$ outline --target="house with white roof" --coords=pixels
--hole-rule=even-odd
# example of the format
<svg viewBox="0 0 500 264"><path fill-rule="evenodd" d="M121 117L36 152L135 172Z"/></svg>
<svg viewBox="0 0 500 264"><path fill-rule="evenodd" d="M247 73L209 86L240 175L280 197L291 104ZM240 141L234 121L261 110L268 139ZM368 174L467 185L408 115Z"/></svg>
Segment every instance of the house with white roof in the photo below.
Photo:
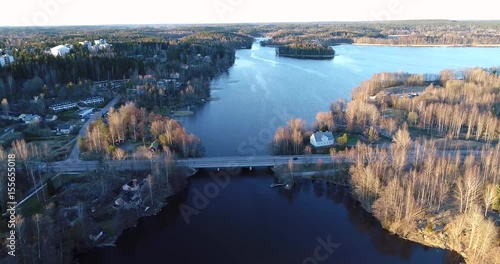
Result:
<svg viewBox="0 0 500 264"><path fill-rule="evenodd" d="M311 135L310 138L310 144L316 148L333 146L334 144L334 137L331 131L326 131L328 132L317 132Z"/></svg>

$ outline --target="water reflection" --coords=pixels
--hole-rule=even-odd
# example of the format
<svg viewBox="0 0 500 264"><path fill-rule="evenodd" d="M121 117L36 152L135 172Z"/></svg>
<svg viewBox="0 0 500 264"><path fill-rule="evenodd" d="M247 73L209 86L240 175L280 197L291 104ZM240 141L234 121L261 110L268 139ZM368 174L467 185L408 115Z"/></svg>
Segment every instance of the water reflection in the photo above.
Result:
<svg viewBox="0 0 500 264"><path fill-rule="evenodd" d="M331 235L336 242L342 246L334 252L331 260L323 263L348 263L368 261L378 263L419 263L423 262L444 263L460 263L457 255L445 251L425 247L399 238L382 229L379 223L350 197L349 189L322 181L300 180L292 190L281 188L268 188L275 179L265 171L244 172L240 175L232 177L228 187L220 190L219 196L210 200L209 206L194 217L189 225L185 224L179 210L179 204L193 204L193 188L201 189L213 180L205 172L198 177L190 178L184 190L168 200L168 205L156 216L142 218L136 226L125 231L118 239L116 248L103 248L95 249L82 257L81 263L119 263L143 262L147 259L153 260L168 255L174 263L301 263L304 258L313 254L316 238Z"/></svg>

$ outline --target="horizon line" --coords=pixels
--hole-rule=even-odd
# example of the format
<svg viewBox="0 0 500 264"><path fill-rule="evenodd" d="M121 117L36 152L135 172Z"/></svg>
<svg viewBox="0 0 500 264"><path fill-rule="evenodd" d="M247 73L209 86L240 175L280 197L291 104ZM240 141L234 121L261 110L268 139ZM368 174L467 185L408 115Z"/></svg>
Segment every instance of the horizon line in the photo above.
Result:
<svg viewBox="0 0 500 264"><path fill-rule="evenodd" d="M455 22L500 22L500 19L444 19L436 18L434 19L415 19L393 20L361 20L339 21L305 21L269 22L217 22L195 23L149 23L127 24L123 23L97 24L83 24L49 25L40 25L42 26L34 25L30 26L20 25L0 25L0 28L39 28L62 27L92 27L115 26L196 26L219 25L258 25L281 24L312 24L323 23L327 24L342 23L383 23L406 22L444 21Z"/></svg>

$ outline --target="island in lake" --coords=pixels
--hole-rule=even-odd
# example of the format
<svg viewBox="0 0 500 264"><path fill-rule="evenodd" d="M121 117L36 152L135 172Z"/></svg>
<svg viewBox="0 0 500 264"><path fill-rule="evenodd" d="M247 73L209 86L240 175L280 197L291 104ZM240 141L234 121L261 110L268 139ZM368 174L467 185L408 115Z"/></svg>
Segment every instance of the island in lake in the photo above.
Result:
<svg viewBox="0 0 500 264"><path fill-rule="evenodd" d="M299 42L298 43L294 43L282 46L276 48L276 54L279 56L296 58L307 59L333 59L335 56L335 51L332 47L320 44Z"/></svg>

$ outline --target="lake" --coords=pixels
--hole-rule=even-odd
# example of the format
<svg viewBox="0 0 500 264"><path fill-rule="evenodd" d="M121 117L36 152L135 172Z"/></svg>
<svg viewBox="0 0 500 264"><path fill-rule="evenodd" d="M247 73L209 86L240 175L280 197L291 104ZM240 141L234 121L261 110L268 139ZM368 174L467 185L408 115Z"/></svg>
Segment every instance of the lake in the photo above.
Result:
<svg viewBox="0 0 500 264"><path fill-rule="evenodd" d="M206 207L189 218L189 225L179 210L179 204L195 205L197 189L203 191L214 184L209 171L201 171L191 179L183 192L169 200L169 204L156 216L141 219L136 227L126 230L118 240L116 248L94 249L80 260L83 263L304 263L456 263L461 259L449 251L430 248L403 240L386 232L376 220L358 206L346 189L321 182L302 181L290 191L269 188L274 178L269 170L263 168L232 177L228 186L217 190ZM202 138L207 156L260 155L268 153L268 146L277 127L285 124L290 117L301 117L310 125L318 111L327 111L331 101L341 98L349 100L351 89L375 73L382 72L438 73L445 68L457 69L473 66L487 67L498 66L499 48L386 47L345 45L334 47L338 56L332 60L304 60L276 57L274 49L255 44L251 50L238 50L235 66L212 82L212 96L217 99L196 108L193 116L179 118L188 131ZM323 245L331 245L327 250Z"/></svg>
<svg viewBox="0 0 500 264"><path fill-rule="evenodd" d="M157 216L142 218L136 227L126 230L118 240L116 249L110 247L95 249L81 259L79 263L174 263L185 264L211 263L272 264L355 263L457 263L461 259L457 255L444 250L433 249L411 242L403 240L385 231L371 215L367 213L351 198L347 189L324 182L301 181L291 190L268 187L275 180L269 170L262 169L250 172L244 171L239 175L231 178L227 187L212 188L215 183L208 171L202 171L197 177L191 178L188 186L185 191L170 199L168 204ZM194 209L197 213L185 218L180 212L179 207L180 203ZM207 203L203 204L198 193L207 194ZM198 209L197 205L205 205L204 209Z"/></svg>
<svg viewBox="0 0 500 264"><path fill-rule="evenodd" d="M193 116L179 118L187 130L200 137L205 145L207 156L261 155L269 153L269 144L277 127L285 124L290 117L303 118L309 126L314 120L317 112L329 110L329 103L341 97L349 101L351 89L378 72L400 72L437 74L445 68L458 69L473 66L488 67L499 66L500 48L462 48L440 47L400 47L343 45L334 47L338 56L331 60L302 60L275 56L275 48L265 47L255 44L251 50L238 50L235 65L229 71L212 82L212 96L219 99L197 108Z"/></svg>

